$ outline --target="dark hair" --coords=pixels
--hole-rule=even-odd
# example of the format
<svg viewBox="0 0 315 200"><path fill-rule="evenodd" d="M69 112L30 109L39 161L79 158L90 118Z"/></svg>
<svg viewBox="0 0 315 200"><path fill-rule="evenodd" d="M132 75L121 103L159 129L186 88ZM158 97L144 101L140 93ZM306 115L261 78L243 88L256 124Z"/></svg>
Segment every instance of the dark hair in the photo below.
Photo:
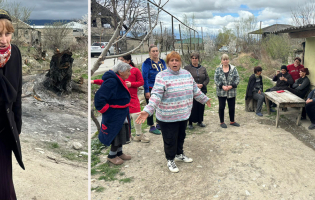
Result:
<svg viewBox="0 0 315 200"><path fill-rule="evenodd" d="M150 45L149 48L149 52L150 52L152 48L157 47L156 45Z"/></svg>
<svg viewBox="0 0 315 200"><path fill-rule="evenodd" d="M294 60L299 60L299 62L301 62L301 58L299 57L297 57L293 60L296 61Z"/></svg>
<svg viewBox="0 0 315 200"><path fill-rule="evenodd" d="M282 65L281 68L281 70L284 69L288 72L287 66L286 65Z"/></svg>
<svg viewBox="0 0 315 200"><path fill-rule="evenodd" d="M195 53L191 53L190 55L190 58L193 58L194 57L198 59L199 61L199 53L193 52Z"/></svg>
<svg viewBox="0 0 315 200"><path fill-rule="evenodd" d="M131 55L129 54L124 56L123 55L123 59L131 62L130 63L134 68L135 66L136 65L132 62L131 58Z"/></svg>
<svg viewBox="0 0 315 200"><path fill-rule="evenodd" d="M299 70L305 73L307 74L305 75L309 75L309 71L308 68L303 68Z"/></svg>
<svg viewBox="0 0 315 200"><path fill-rule="evenodd" d="M262 71L262 68L260 66L256 66L255 68L254 66L254 73L256 74L258 72Z"/></svg>

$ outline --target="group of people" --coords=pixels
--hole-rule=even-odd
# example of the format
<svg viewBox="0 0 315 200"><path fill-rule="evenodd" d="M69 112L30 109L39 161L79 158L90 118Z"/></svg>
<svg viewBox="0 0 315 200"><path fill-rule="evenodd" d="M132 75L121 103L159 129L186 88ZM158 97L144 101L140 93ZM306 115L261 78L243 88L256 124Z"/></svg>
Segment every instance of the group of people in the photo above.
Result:
<svg viewBox="0 0 315 200"><path fill-rule="evenodd" d="M282 64L281 71L278 69L272 81L276 81L276 85L273 87L266 90L265 92L278 91L283 90L287 90L299 97L303 99L305 98L309 90L310 85L310 81L307 76L309 74L309 70L302 65L301 64L301 59L298 57L296 57L293 64L287 66ZM254 68L254 74L251 75L249 79L245 99L255 99L257 102L256 114L259 116L264 116L261 112L262 106L265 101L265 97L263 92L262 71L262 67L258 66ZM306 105L303 109L301 119L306 119L306 113L310 119L311 125L308 127L310 130L315 129L315 102L314 104L315 96L315 92L313 89L308 95L306 99ZM270 108L272 112L277 112L271 108ZM271 106L275 106L275 104L268 104Z"/></svg>
<svg viewBox="0 0 315 200"><path fill-rule="evenodd" d="M119 59L123 62L118 62L112 69L104 73L102 80L93 80L92 83L102 85L95 95L95 106L98 111L102 113L102 118L101 129L99 132L99 138L102 143L111 147L107 160L116 165L123 164L125 160L130 160L131 156L123 153L123 145L130 142L131 132L130 117L134 120L134 124L136 131L136 135L133 139L134 141L149 142L149 138L141 132L141 124L146 121L150 127L149 132L156 134L162 134L164 145L165 156L167 160L167 166L171 172L178 172L179 170L174 161L191 162L194 160L184 154L183 146L186 135L186 127L193 129L193 123L197 123L198 126L203 127L207 126L203 122L204 109L205 104L210 107L210 100L206 95L209 76L205 68L199 64L199 53L191 53L191 64L182 69L181 56L176 52L169 53L166 58L166 62L159 58L159 51L157 47L153 45L149 47L149 53L150 57L146 59L142 66L142 73L133 63L130 55L124 56ZM239 82L239 76L236 67L229 64L229 57L225 53L222 57L222 64L216 71L214 79L217 86L217 92L220 104L219 109L220 120L222 128L228 128L224 122L224 111L227 100L229 106L230 125L235 126L241 126L234 120L235 108L236 89ZM147 104L144 109L140 112L140 103L137 95L138 88L143 85L144 93ZM154 125L153 116L156 112L156 125Z"/></svg>

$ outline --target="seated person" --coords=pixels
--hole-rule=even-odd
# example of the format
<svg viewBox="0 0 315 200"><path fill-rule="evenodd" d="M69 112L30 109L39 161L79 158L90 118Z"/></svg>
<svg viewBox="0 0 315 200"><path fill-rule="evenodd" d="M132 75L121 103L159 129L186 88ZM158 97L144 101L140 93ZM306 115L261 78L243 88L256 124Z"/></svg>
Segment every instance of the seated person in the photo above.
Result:
<svg viewBox="0 0 315 200"><path fill-rule="evenodd" d="M292 88L288 88L289 91L294 94L298 96L303 99L304 99L309 89L310 84L310 80L308 79L307 75L309 75L309 73L308 68L302 68L299 73L300 77L300 78L296 80L294 84L293 83ZM306 119L306 115L305 106L302 111L302 114L301 119Z"/></svg>
<svg viewBox="0 0 315 200"><path fill-rule="evenodd" d="M284 65L282 65L281 68L281 74L279 70L277 71L275 77L274 75L273 81L277 81L276 86L275 86L271 88L266 90L265 92L276 91L282 90L286 90L288 89L290 85L294 83L292 78L290 74L289 74L286 66ZM275 111L271 109L272 112L276 112ZM270 106L272 105L270 104L269 104Z"/></svg>
<svg viewBox="0 0 315 200"><path fill-rule="evenodd" d="M299 75L300 70L304 68L303 64L302 66L301 63L301 58L297 57L294 59L294 63L290 65L287 66L288 73L291 75L294 82L301 77Z"/></svg>
<svg viewBox="0 0 315 200"><path fill-rule="evenodd" d="M263 115L261 112L262 106L265 99L265 96L263 92L263 85L261 73L262 73L262 68L259 66L258 66L254 68L254 74L251 75L249 79L246 93L245 100L253 99L257 100L257 104L256 115L260 116L264 116Z"/></svg>
<svg viewBox="0 0 315 200"><path fill-rule="evenodd" d="M306 103L306 107L305 105L306 112L310 119L311 123L311 125L307 128L310 130L311 130L315 129L315 89L311 91L307 98Z"/></svg>

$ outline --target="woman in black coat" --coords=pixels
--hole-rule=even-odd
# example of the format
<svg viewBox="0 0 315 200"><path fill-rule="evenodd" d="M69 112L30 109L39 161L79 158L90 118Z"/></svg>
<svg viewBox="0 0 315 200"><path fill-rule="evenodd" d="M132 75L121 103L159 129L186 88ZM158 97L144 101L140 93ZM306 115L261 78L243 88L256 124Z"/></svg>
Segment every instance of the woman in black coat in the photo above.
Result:
<svg viewBox="0 0 315 200"><path fill-rule="evenodd" d="M261 112L262 106L265 99L265 96L263 92L263 85L261 73L262 73L262 68L259 66L258 66L254 68L254 74L251 75L249 79L247 88L245 100L253 99L257 100L257 104L256 115L260 116L264 116L263 115Z"/></svg>
<svg viewBox="0 0 315 200"><path fill-rule="evenodd" d="M12 177L12 150L20 166L24 169L24 164L23 166L19 136L21 129L22 122L21 117L21 103L22 81L22 68L21 55L19 50L16 45L11 45L11 40L14 30L10 16L5 10L0 9L0 200L15 200L16 198Z"/></svg>
<svg viewBox="0 0 315 200"><path fill-rule="evenodd" d="M197 84L198 88L205 94L207 93L207 86L209 82L209 77L206 68L200 65L199 62L199 53L192 53L190 57L191 59L191 64L186 66L185 67L184 69L190 72L194 79ZM192 123L196 123L197 121L197 125L201 127L205 127L206 125L202 123L204 114L205 105L200 103L194 99L193 101L193 105L191 113L189 120L188 129L193 129L194 128Z"/></svg>

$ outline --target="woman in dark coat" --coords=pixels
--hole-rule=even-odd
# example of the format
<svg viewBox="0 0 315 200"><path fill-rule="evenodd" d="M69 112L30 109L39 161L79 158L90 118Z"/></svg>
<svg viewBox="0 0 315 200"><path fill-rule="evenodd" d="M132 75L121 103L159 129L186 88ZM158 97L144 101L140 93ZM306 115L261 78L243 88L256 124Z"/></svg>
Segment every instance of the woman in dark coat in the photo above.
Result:
<svg viewBox="0 0 315 200"><path fill-rule="evenodd" d="M199 62L199 54L197 53L192 53L190 57L191 59L191 64L185 67L184 69L190 72L196 83L199 89L205 94L207 93L207 85L209 82L209 77L206 68L200 65ZM197 125L201 127L205 127L205 124L202 123L204 114L205 105L200 103L194 99L193 101L193 105L191 113L189 120L188 128L192 129L194 128L192 123L197 123Z"/></svg>
<svg viewBox="0 0 315 200"><path fill-rule="evenodd" d="M253 99L257 100L257 104L256 115L260 116L264 116L263 115L261 112L262 106L265 99L265 96L263 92L263 85L261 73L262 73L262 68L259 66L258 66L254 68L254 74L251 75L249 79L247 88L245 100L248 100Z"/></svg>
<svg viewBox="0 0 315 200"><path fill-rule="evenodd" d="M19 136L21 129L22 122L21 117L21 103L22 81L22 65L20 52L17 46L11 44L12 34L14 31L10 16L5 10L0 9L0 200L17 200L14 188L12 177L12 150L20 166L24 169L24 164L23 166Z"/></svg>
<svg viewBox="0 0 315 200"><path fill-rule="evenodd" d="M296 80L294 84L293 83L292 88L288 88L289 91L294 94L298 96L303 99L305 98L307 93L309 89L310 84L310 80L308 79L307 75L309 75L309 73L308 68L301 68L299 72L299 74L300 78ZM306 112L305 107L303 107L301 119L306 119Z"/></svg>
<svg viewBox="0 0 315 200"><path fill-rule="evenodd" d="M129 110L129 106L131 97L127 86L124 80L125 80L129 77L131 68L129 64L121 62L116 65L110 70L105 73L102 78L103 82L99 90L96 92L94 101L96 109L102 114L102 118L101 129L99 132L99 140L104 144L111 147L107 160L116 165L124 164L124 160L130 160L131 156L124 154L122 150L122 146L130 141L131 132Z"/></svg>

